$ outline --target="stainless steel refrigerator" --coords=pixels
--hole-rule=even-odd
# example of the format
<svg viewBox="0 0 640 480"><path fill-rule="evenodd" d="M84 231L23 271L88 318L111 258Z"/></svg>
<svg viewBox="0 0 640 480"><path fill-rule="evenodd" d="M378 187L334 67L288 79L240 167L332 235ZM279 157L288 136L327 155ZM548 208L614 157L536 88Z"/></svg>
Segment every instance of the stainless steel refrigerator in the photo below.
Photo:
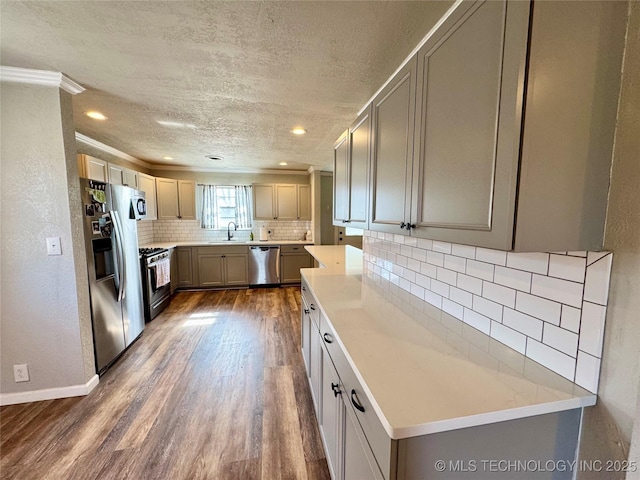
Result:
<svg viewBox="0 0 640 480"><path fill-rule="evenodd" d="M80 179L83 204L85 244L87 258L94 345L97 373L102 374L120 354L140 336L144 328L143 298L138 248L136 219L145 212L144 193L125 186L113 185L86 179Z"/></svg>

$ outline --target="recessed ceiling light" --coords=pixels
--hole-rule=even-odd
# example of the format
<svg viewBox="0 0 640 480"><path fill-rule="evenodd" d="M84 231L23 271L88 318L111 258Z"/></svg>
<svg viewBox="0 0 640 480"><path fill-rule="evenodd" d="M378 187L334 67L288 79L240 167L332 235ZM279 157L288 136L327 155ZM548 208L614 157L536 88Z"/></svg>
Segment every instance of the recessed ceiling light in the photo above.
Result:
<svg viewBox="0 0 640 480"><path fill-rule="evenodd" d="M163 160L173 160L173 157L167 156L162 157Z"/></svg>
<svg viewBox="0 0 640 480"><path fill-rule="evenodd" d="M223 157L218 155L207 155L204 157L211 160L218 161L223 160Z"/></svg>
<svg viewBox="0 0 640 480"><path fill-rule="evenodd" d="M86 114L85 115L93 119L100 120L105 120L109 117L107 117L103 114L101 112L95 111L88 111L84 113Z"/></svg>
<svg viewBox="0 0 640 480"><path fill-rule="evenodd" d="M291 130L291 134L292 133L296 135L303 135L307 133L306 129L300 127L296 127Z"/></svg>
<svg viewBox="0 0 640 480"><path fill-rule="evenodd" d="M287 166L289 164L286 162L280 162L279 165L283 166Z"/></svg>

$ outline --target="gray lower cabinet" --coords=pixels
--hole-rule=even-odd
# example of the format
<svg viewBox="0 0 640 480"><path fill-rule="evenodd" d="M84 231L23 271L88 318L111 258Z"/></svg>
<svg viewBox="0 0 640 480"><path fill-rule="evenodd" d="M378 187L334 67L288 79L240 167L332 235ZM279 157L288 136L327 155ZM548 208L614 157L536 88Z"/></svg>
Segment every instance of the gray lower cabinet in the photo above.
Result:
<svg viewBox="0 0 640 480"><path fill-rule="evenodd" d="M372 101L372 142L370 186L369 228L373 230L505 250L534 251L600 250L602 246L625 29L626 11L623 2L538 2L501 0L460 2L412 58ZM335 157L336 177L335 213L340 217L348 214L348 148L338 143ZM603 44L607 44L607 55L601 54Z"/></svg>
<svg viewBox="0 0 640 480"><path fill-rule="evenodd" d="M300 268L311 268L313 265L312 256L305 251L303 246L299 245L281 245L280 272L280 284L298 284L301 280Z"/></svg>
<svg viewBox="0 0 640 480"><path fill-rule="evenodd" d="M177 248L172 248L169 250L170 254L170 280L171 278L170 284L171 294L173 294L178 287L179 281L179 266Z"/></svg>
<svg viewBox="0 0 640 480"><path fill-rule="evenodd" d="M556 465L565 466L575 462L582 414L581 409L576 409L401 439L393 439L388 435L337 339L337 335L328 319L324 317L316 300L303 279L302 286L302 350L329 469L333 480L458 480L464 477L486 480L570 480L573 476L571 469L544 469L496 470L495 462L516 462L520 465ZM403 392L397 392L399 399Z"/></svg>
<svg viewBox="0 0 640 480"><path fill-rule="evenodd" d="M177 247L177 254L178 288L216 288L248 285L248 250L246 246L213 246L209 247Z"/></svg>
<svg viewBox="0 0 640 480"><path fill-rule="evenodd" d="M178 288L183 287L192 287L196 284L193 272L193 258L192 247L177 247L176 252L178 276L177 283Z"/></svg>

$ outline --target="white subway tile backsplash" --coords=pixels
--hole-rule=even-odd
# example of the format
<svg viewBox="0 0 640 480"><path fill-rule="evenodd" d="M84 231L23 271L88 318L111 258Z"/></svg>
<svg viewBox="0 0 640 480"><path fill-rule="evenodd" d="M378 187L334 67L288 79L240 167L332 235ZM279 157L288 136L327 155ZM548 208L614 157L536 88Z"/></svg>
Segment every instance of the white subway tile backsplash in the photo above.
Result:
<svg viewBox="0 0 640 480"><path fill-rule="evenodd" d="M531 286L531 278L532 274L530 273L514 269L496 266L494 276L494 282L498 284L506 286L526 292L530 292Z"/></svg>
<svg viewBox="0 0 640 480"><path fill-rule="evenodd" d="M454 317L592 391L597 392L604 323L612 256L607 252L514 253L395 235L364 232L365 274L373 275L378 285L388 279L389 290L411 296L416 301L420 299L449 314L447 322L455 322Z"/></svg>
<svg viewBox="0 0 640 480"><path fill-rule="evenodd" d="M548 276L560 278L577 282L584 282L586 265L586 261L585 258L550 254L549 269Z"/></svg>
<svg viewBox="0 0 640 480"><path fill-rule="evenodd" d="M550 324L545 324L544 327L542 342L547 345L575 358L577 354L578 344L578 336L577 334Z"/></svg>
<svg viewBox="0 0 640 480"><path fill-rule="evenodd" d="M573 381L575 373L576 359L528 337L527 342L526 355L530 358L565 377Z"/></svg>
<svg viewBox="0 0 640 480"><path fill-rule="evenodd" d="M542 339L543 322L532 317L506 307L503 314L503 324L520 332L531 338L541 341Z"/></svg>
<svg viewBox="0 0 640 480"><path fill-rule="evenodd" d="M444 267L444 254L442 253L432 251L428 251L427 254L427 260L426 258L427 263L437 266Z"/></svg>
<svg viewBox="0 0 640 480"><path fill-rule="evenodd" d="M581 310L567 305L562 305L561 322L561 327L567 329L576 333L578 333L580 329L580 324Z"/></svg>
<svg viewBox="0 0 640 480"><path fill-rule="evenodd" d="M454 271L439 267L437 269L437 280L444 282L450 285L456 285L457 279L457 273Z"/></svg>
<svg viewBox="0 0 640 480"><path fill-rule="evenodd" d="M498 322L502 322L503 312L503 306L490 300L484 298L476 295L474 295L473 300L473 309L478 312Z"/></svg>
<svg viewBox="0 0 640 480"><path fill-rule="evenodd" d="M463 306L456 303L446 298L443 298L442 303L442 310L448 313L461 321L463 318L463 313L464 311Z"/></svg>
<svg viewBox="0 0 640 480"><path fill-rule="evenodd" d="M607 304L609 288L610 275L612 264L612 254L608 254L596 260L587 267L585 284L584 297L586 301L603 305Z"/></svg>
<svg viewBox="0 0 640 480"><path fill-rule="evenodd" d="M493 282L494 276L494 265L482 262L471 260L467 260L466 274L491 282Z"/></svg>
<svg viewBox="0 0 640 480"><path fill-rule="evenodd" d="M490 335L491 327L491 320L488 318L468 308L464 308L463 321L469 325L479 330L488 335Z"/></svg>
<svg viewBox="0 0 640 480"><path fill-rule="evenodd" d="M546 275L548 271L549 258L549 254L545 253L513 253L509 252L507 259L507 267L514 268L531 272Z"/></svg>
<svg viewBox="0 0 640 480"><path fill-rule="evenodd" d="M606 307L584 301L582 310L581 321L579 348L583 351L599 358L601 357L603 343Z"/></svg>
<svg viewBox="0 0 640 480"><path fill-rule="evenodd" d="M447 242L435 241L435 239L432 243L432 250L438 252L447 254L451 254L452 244Z"/></svg>
<svg viewBox="0 0 640 480"><path fill-rule="evenodd" d="M483 284L483 297L501 304L511 308L515 308L515 301L516 291L510 288L485 281Z"/></svg>
<svg viewBox="0 0 640 480"><path fill-rule="evenodd" d="M596 392L598 384L600 372L601 360L584 352L580 351L578 353L576 372L575 383L592 392Z"/></svg>
<svg viewBox="0 0 640 480"><path fill-rule="evenodd" d="M507 252L482 248L476 248L476 260L497 265L505 266L506 264Z"/></svg>
<svg viewBox="0 0 640 480"><path fill-rule="evenodd" d="M516 299L516 310L517 310L555 325L560 325L561 308L561 304L522 292L517 292Z"/></svg>
<svg viewBox="0 0 640 480"><path fill-rule="evenodd" d="M449 298L453 301L462 305L470 309L473 307L473 295L470 293L452 286L451 285L449 293Z"/></svg>
<svg viewBox="0 0 640 480"><path fill-rule="evenodd" d="M420 273L424 275L428 276L432 278L436 278L437 276L437 267L434 265L427 263L423 263L421 266Z"/></svg>
<svg viewBox="0 0 640 480"><path fill-rule="evenodd" d="M583 284L545 276L533 274L531 293L535 295L543 297L580 308L583 294Z"/></svg>
<svg viewBox="0 0 640 480"><path fill-rule="evenodd" d="M464 258L451 255L445 255L444 260L444 268L458 272L465 273L466 265L466 259Z"/></svg>
<svg viewBox="0 0 640 480"><path fill-rule="evenodd" d="M466 275L459 273L457 277L457 287L477 295L481 295L482 291L482 280L477 278Z"/></svg>
<svg viewBox="0 0 640 480"><path fill-rule="evenodd" d="M452 244L451 254L457 256L471 259L475 259L476 247L469 246L465 245Z"/></svg>
<svg viewBox="0 0 640 480"><path fill-rule="evenodd" d="M526 350L527 337L524 335L495 321L491 321L491 337L519 352L524 355Z"/></svg>
<svg viewBox="0 0 640 480"><path fill-rule="evenodd" d="M448 298L449 296L449 285L446 284L440 281L433 279L432 278L431 285L431 290L441 296Z"/></svg>

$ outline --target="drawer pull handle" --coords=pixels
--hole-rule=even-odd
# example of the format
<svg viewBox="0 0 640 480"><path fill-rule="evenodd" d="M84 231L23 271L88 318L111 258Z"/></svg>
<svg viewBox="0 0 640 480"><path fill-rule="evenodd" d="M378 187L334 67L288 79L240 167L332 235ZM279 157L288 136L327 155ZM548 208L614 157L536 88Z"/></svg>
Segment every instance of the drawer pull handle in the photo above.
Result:
<svg viewBox="0 0 640 480"><path fill-rule="evenodd" d="M311 310L315 311L316 309L314 304L311 304L310 307Z"/></svg>
<svg viewBox="0 0 640 480"><path fill-rule="evenodd" d="M333 343L333 340L330 334L328 333L324 333L323 338L325 342L329 344Z"/></svg>
<svg viewBox="0 0 640 480"><path fill-rule="evenodd" d="M337 396L342 393L341 392L339 388L339 384L337 384L331 383L331 387L333 391L334 395L334 397L338 397Z"/></svg>
<svg viewBox="0 0 640 480"><path fill-rule="evenodd" d="M405 229L406 225L405 222L403 222L400 224L400 228L402 229Z"/></svg>
<svg viewBox="0 0 640 480"><path fill-rule="evenodd" d="M304 286L302 286L302 291L306 291L306 287Z"/></svg>
<svg viewBox="0 0 640 480"><path fill-rule="evenodd" d="M310 310L308 309L304 309L304 313L307 314L311 313L310 312Z"/></svg>
<svg viewBox="0 0 640 480"><path fill-rule="evenodd" d="M354 407L361 412L365 412L365 408L361 405L360 404L357 397L355 389L351 389L351 401Z"/></svg>

